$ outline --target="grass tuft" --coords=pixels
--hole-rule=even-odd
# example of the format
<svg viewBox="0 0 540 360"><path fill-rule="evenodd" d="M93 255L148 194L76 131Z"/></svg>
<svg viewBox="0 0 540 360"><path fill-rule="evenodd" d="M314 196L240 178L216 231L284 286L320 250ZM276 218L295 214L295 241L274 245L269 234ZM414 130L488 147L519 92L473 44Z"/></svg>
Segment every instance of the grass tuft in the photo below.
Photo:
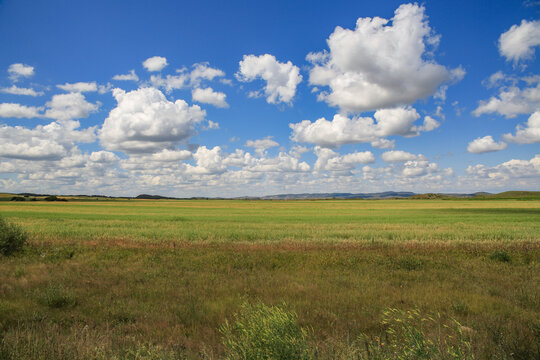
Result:
<svg viewBox="0 0 540 360"><path fill-rule="evenodd" d="M45 290L38 294L38 299L40 303L49 307L58 309L67 307L71 307L77 305L77 299L73 291L67 288L60 284L55 283L51 283Z"/></svg>
<svg viewBox="0 0 540 360"><path fill-rule="evenodd" d="M263 304L251 305L245 302L240 313L236 315L234 323L227 322L219 329L223 336L223 342L226 352L226 359L231 360L306 360L311 358L307 337L308 332L297 324L297 315L293 312L287 310L283 307L275 306L267 306Z"/></svg>

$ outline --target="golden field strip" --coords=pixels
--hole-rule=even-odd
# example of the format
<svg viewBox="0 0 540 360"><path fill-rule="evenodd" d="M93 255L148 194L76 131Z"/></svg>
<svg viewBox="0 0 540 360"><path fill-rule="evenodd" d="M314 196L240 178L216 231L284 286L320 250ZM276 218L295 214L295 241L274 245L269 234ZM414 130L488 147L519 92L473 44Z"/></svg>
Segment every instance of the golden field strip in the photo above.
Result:
<svg viewBox="0 0 540 360"><path fill-rule="evenodd" d="M0 215L10 222L19 224L29 233L29 241L23 252L10 257L0 257L0 359L45 359L130 358L130 350L155 345L181 358L221 358L223 350L218 327L245 303L284 304L298 314L300 324L310 329L321 358L334 358L362 333L375 336L381 332L381 315L385 308L420 309L422 313L456 319L470 330L476 358L538 359L540 354L540 200L319 200L299 201L195 200L115 200L79 201L72 199L67 202L0 202ZM58 307L51 298L65 299Z"/></svg>

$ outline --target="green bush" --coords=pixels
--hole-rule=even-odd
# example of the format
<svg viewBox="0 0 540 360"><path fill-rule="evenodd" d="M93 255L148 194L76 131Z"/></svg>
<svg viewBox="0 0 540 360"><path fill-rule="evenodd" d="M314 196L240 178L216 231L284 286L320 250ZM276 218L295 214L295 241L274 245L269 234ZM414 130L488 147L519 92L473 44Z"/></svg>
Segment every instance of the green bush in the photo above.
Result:
<svg viewBox="0 0 540 360"><path fill-rule="evenodd" d="M278 306L267 306L263 304L252 305L244 304L240 313L235 315L235 320L231 325L228 321L220 327L226 354L226 359L233 360L306 360L311 359L307 331L297 324L297 317L295 313Z"/></svg>
<svg viewBox="0 0 540 360"><path fill-rule="evenodd" d="M489 257L490 260L498 261L503 262L511 262L511 258L507 251L502 250L498 250L500 251L495 251L490 254Z"/></svg>
<svg viewBox="0 0 540 360"><path fill-rule="evenodd" d="M8 256L16 252L21 250L27 240L27 235L20 226L6 222L1 216L0 218L0 255Z"/></svg>

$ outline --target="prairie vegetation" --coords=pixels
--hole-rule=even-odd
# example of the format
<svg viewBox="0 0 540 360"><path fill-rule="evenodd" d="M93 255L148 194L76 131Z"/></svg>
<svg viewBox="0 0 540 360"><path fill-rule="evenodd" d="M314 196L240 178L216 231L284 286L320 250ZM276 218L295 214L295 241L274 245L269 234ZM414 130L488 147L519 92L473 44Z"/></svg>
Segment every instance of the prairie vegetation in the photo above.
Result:
<svg viewBox="0 0 540 360"><path fill-rule="evenodd" d="M297 339L300 358L325 359L392 359L407 353L408 358L538 359L540 352L540 202L536 200L327 200L323 201L141 200L76 201L62 202L0 202L0 213L9 223L18 224L29 237L22 251L0 257L0 359L211 359L236 358L230 344L247 342L238 337L235 325L263 323L266 315L278 323L277 332L284 331ZM250 328L255 334L262 329Z"/></svg>

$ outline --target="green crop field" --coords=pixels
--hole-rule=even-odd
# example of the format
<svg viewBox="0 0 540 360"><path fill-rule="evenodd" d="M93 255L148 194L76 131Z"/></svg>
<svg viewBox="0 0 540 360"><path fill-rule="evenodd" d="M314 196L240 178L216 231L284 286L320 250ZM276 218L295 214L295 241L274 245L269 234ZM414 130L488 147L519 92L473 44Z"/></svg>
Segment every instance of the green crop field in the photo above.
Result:
<svg viewBox="0 0 540 360"><path fill-rule="evenodd" d="M22 252L0 258L0 359L146 359L154 358L221 359L224 355L223 336L218 329L246 304L279 305L297 314L299 325L308 330L310 344L319 359L351 359L354 346L363 348L358 337L375 339L386 330L381 320L385 309L417 310L421 315L436 317L445 325L456 319L468 332L472 349L477 359L540 359L540 200L491 199L481 200L325 200L299 201L195 200L115 200L79 201L72 199L67 202L0 202L0 215L9 222L19 224L30 236Z"/></svg>

